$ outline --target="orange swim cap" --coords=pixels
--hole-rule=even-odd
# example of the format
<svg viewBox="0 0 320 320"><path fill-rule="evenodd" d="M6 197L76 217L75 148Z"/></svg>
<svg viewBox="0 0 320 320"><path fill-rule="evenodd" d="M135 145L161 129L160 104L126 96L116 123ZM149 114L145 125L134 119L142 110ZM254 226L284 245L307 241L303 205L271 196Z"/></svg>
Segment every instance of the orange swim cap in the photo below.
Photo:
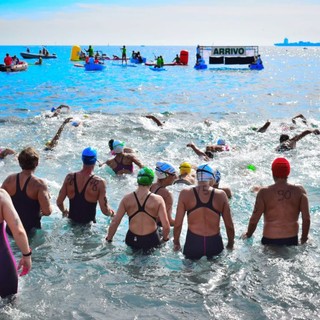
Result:
<svg viewBox="0 0 320 320"><path fill-rule="evenodd" d="M286 178L289 176L290 172L290 164L288 160L284 158L277 158L273 161L272 166L272 172L274 177L279 178Z"/></svg>

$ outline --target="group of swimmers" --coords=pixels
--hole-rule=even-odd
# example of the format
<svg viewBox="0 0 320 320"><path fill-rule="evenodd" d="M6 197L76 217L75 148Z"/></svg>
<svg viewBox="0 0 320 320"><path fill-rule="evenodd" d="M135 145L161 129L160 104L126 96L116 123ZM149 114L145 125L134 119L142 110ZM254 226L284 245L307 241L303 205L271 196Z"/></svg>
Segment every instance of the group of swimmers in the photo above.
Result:
<svg viewBox="0 0 320 320"><path fill-rule="evenodd" d="M77 223L84 224L95 221L97 203L103 215L113 217L105 240L111 243L125 213L129 218L129 227L125 241L131 248L148 252L170 239L170 227L173 227L173 241L175 250L181 250L180 238L184 217L187 212L188 229L183 252L186 258L199 259L203 256L210 258L220 253L223 249L223 243L220 231L220 219L224 222L228 240L226 248L233 249L235 232L228 198L232 196L231 189L218 187L222 175L207 163L195 166L186 161L180 163L179 174L172 164L162 161L157 162L154 169L146 167L138 158L133 149L125 147L122 141L110 139L109 146L113 157L103 162L98 161L97 151L90 147L84 149L81 155L83 165L81 170L67 175L60 189L56 203L63 216ZM47 183L34 175L39 162L39 154L31 147L22 150L17 157L22 172L9 175L3 182L0 192L1 203L0 210L0 246L2 254L1 260L6 262L6 269L1 269L0 296L17 293L17 278L12 257L9 250L4 229L4 221L6 221L8 234L12 234L23 255L19 265L23 267L23 274L28 273L31 268L31 251L29 247L27 234L31 234L33 228L41 228L41 217L51 215L52 209ZM287 180L290 173L290 165L287 159L281 157L272 162L271 170L275 183L270 186L260 188L257 195L255 207L246 232L242 235L243 239L251 237L262 214L264 214L263 244L282 245L298 245L298 218L302 213L302 226L301 243L305 243L308 239L310 219L307 194L303 187L289 184ZM93 173L97 163L101 166L107 164L117 175L132 174L134 165L139 167L137 178L137 189L123 197L116 212L110 207L106 194L106 181ZM205 153L191 143L187 145L205 160L212 157L213 152L229 151L225 139L220 139L215 146L208 146ZM173 216L173 194L166 188L173 184L180 184L182 188L178 200L175 218ZM52 111L54 116L59 116L64 108L69 110L68 106L62 105ZM270 125L270 120L261 128L257 132L265 132ZM302 136L312 132L319 135L319 130L314 129ZM47 147L52 149L56 144L52 141ZM70 117L64 120L62 126L71 121ZM147 116L158 124L157 119L153 116ZM65 199L69 199L69 206L65 206ZM300 115L293 119L293 123L297 118L306 119ZM56 134L60 136L62 127Z"/></svg>

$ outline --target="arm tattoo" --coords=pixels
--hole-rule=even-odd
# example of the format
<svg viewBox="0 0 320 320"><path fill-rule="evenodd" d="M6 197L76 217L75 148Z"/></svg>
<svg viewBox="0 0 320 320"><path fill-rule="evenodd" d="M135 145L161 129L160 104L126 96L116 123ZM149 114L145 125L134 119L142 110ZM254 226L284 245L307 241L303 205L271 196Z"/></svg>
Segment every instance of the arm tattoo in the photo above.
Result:
<svg viewBox="0 0 320 320"><path fill-rule="evenodd" d="M91 183L90 183L92 187L93 192L94 191L97 191L98 190L99 180L93 180L95 181L91 181Z"/></svg>
<svg viewBox="0 0 320 320"><path fill-rule="evenodd" d="M74 176L72 175L68 175L67 178L67 182L69 185L73 185L74 183Z"/></svg>

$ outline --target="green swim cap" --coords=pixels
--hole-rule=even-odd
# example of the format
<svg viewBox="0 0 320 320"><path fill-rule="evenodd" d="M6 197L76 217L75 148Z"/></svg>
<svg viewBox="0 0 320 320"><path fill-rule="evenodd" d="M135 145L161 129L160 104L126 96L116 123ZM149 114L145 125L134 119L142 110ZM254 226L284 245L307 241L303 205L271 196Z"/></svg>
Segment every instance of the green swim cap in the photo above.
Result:
<svg viewBox="0 0 320 320"><path fill-rule="evenodd" d="M247 165L247 169L254 171L256 171L256 167L252 164L248 164L250 165Z"/></svg>
<svg viewBox="0 0 320 320"><path fill-rule="evenodd" d="M137 176L137 181L139 185L148 186L150 186L152 183L154 179L154 174L153 170L147 167L143 167L145 168L140 169Z"/></svg>

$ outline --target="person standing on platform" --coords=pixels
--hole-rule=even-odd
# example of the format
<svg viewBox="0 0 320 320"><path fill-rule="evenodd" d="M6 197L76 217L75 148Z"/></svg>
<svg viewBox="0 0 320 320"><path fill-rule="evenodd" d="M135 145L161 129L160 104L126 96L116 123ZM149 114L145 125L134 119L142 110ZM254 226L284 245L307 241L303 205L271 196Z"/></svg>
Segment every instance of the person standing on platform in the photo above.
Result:
<svg viewBox="0 0 320 320"><path fill-rule="evenodd" d="M122 65L125 60L126 65L127 63L126 48L126 47L124 44L122 48L121 47L122 57Z"/></svg>

